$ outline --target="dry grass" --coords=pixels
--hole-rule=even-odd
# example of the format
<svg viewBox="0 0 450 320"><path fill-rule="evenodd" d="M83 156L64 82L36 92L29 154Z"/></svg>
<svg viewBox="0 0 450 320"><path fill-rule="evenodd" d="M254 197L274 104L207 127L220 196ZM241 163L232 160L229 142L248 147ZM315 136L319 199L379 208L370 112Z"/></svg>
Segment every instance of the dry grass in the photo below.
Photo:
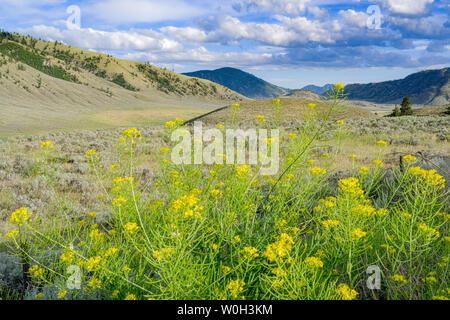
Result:
<svg viewBox="0 0 450 320"><path fill-rule="evenodd" d="M317 104L316 110L319 114L323 114L327 110L327 106L325 103L309 100L290 98L280 98L280 120L285 121L299 120L304 119L305 115L310 111L307 105L311 103ZM256 116L261 115L268 119L273 119L275 115L275 111L273 107L273 99L266 99L242 103L236 118L236 122L247 123L252 123ZM376 116L368 111L361 108L343 105L336 110L332 116L332 120L366 118L373 118ZM226 108L201 118L201 120L208 124L221 123L229 123L231 112L230 108Z"/></svg>

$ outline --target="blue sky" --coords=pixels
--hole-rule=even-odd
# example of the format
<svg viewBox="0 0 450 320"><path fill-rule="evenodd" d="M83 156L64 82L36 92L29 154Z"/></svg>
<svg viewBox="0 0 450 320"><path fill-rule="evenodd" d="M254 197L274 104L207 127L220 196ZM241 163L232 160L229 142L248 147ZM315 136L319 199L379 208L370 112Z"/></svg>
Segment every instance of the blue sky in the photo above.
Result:
<svg viewBox="0 0 450 320"><path fill-rule="evenodd" d="M241 68L276 84L291 88L299 88L309 84L372 82L401 78L416 71L450 66L450 0L227 0L219 1L197 0L68 0L0 0L0 29L23 33L47 40L56 40L90 50L108 53L121 58L148 62L180 72L186 72L202 69L213 69L226 66ZM80 26L77 25L77 11L67 9L76 5L80 11Z"/></svg>

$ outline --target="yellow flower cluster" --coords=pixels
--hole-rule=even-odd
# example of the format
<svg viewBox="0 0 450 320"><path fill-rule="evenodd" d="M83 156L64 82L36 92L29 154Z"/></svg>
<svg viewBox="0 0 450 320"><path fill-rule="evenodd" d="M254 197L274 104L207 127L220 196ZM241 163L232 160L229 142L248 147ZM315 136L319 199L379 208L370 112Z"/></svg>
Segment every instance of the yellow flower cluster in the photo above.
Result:
<svg viewBox="0 0 450 320"><path fill-rule="evenodd" d="M245 176L250 172L251 172L251 167L248 165L239 165L235 167L236 172L236 176L240 177Z"/></svg>
<svg viewBox="0 0 450 320"><path fill-rule="evenodd" d="M170 130L174 130L180 127L184 122L184 120L177 118L175 120L166 122L165 124L165 128Z"/></svg>
<svg viewBox="0 0 450 320"><path fill-rule="evenodd" d="M266 116L261 115L257 115L259 116L256 116L254 120L258 123L264 123L266 122L265 117Z"/></svg>
<svg viewBox="0 0 450 320"><path fill-rule="evenodd" d="M445 182L446 182L443 176L439 175L436 170L426 170L421 168L417 166L418 167L412 167L408 169L408 173L412 175L417 177L427 185L430 186L435 186L441 189L445 188Z"/></svg>
<svg viewBox="0 0 450 320"><path fill-rule="evenodd" d="M259 256L258 250L255 248L250 246L248 247L244 247L241 251L241 252L244 256L244 258L250 260Z"/></svg>
<svg viewBox="0 0 450 320"><path fill-rule="evenodd" d="M63 252L60 257L60 261L64 263L72 263L75 257L75 253L71 250L67 250Z"/></svg>
<svg viewBox="0 0 450 320"><path fill-rule="evenodd" d="M363 166L359 168L359 170L358 174L362 176L367 174L369 172L369 168L368 168L364 166Z"/></svg>
<svg viewBox="0 0 450 320"><path fill-rule="evenodd" d="M232 107L233 110L239 110L240 108L240 104L233 104Z"/></svg>
<svg viewBox="0 0 450 320"><path fill-rule="evenodd" d="M99 264L102 262L102 258L100 256L96 256L88 259L89 260L84 263L85 268L90 272L98 268Z"/></svg>
<svg viewBox="0 0 450 320"><path fill-rule="evenodd" d="M376 144L380 147L385 147L387 144L387 142L382 140L378 140Z"/></svg>
<svg viewBox="0 0 450 320"><path fill-rule="evenodd" d="M328 219L329 220L325 220L321 222L324 227L328 230L335 227L339 225L339 221L338 220Z"/></svg>
<svg viewBox="0 0 450 320"><path fill-rule="evenodd" d="M409 154L410 155L406 155L402 157L402 162L407 163L414 162L418 159L417 158Z"/></svg>
<svg viewBox="0 0 450 320"><path fill-rule="evenodd" d="M228 283L227 288L231 297L234 299L238 298L241 293L243 292L245 284L245 282L238 279L236 280L232 280Z"/></svg>
<svg viewBox="0 0 450 320"><path fill-rule="evenodd" d="M200 200L198 197L200 190L194 189L188 194L183 196L178 199L174 200L171 205L170 208L173 212L178 213L182 210L186 219L191 217L196 216L201 219L201 211L203 210L203 206L196 206Z"/></svg>
<svg viewBox="0 0 450 320"><path fill-rule="evenodd" d="M405 278L404 277L404 276L397 274L396 274L391 277L391 279L395 282L401 284L405 284L407 282Z"/></svg>
<svg viewBox="0 0 450 320"><path fill-rule="evenodd" d="M357 229L352 230L350 234L351 234L353 240L358 240L366 236L367 234L368 233L363 231L359 228L355 228Z"/></svg>
<svg viewBox="0 0 450 320"><path fill-rule="evenodd" d="M30 267L28 271L31 276L38 278L43 276L44 274L44 269L43 269L37 265L32 265L34 266Z"/></svg>
<svg viewBox="0 0 450 320"><path fill-rule="evenodd" d="M63 299L67 294L67 290L63 290L61 291L57 294L57 298L59 299Z"/></svg>
<svg viewBox="0 0 450 320"><path fill-rule="evenodd" d="M45 141L40 143L40 148L43 149L49 149L53 148L53 142L51 141Z"/></svg>
<svg viewBox="0 0 450 320"><path fill-rule="evenodd" d="M314 168L310 168L310 173L313 175L324 175L328 172L327 171L319 167L312 167Z"/></svg>
<svg viewBox="0 0 450 320"><path fill-rule="evenodd" d="M130 234L134 234L138 229L139 231L139 226L135 223L133 222L129 222L124 225L124 229Z"/></svg>
<svg viewBox="0 0 450 320"><path fill-rule="evenodd" d="M370 217L375 215L376 214L376 210L372 206L366 205L359 205L351 209L351 212L356 215L361 215L366 217Z"/></svg>
<svg viewBox="0 0 450 320"><path fill-rule="evenodd" d="M18 233L19 233L17 229L12 229L12 230L7 233L6 232L5 239L15 238Z"/></svg>
<svg viewBox="0 0 450 320"><path fill-rule="evenodd" d="M323 268L323 263L319 258L312 256L307 258L304 261L307 266L315 268Z"/></svg>
<svg viewBox="0 0 450 320"><path fill-rule="evenodd" d="M11 214L10 218L10 222L18 225L21 226L26 222L30 219L28 218L33 214L30 212L28 212L28 209L23 207L16 210Z"/></svg>
<svg viewBox="0 0 450 320"><path fill-rule="evenodd" d="M123 137L132 139L136 139L141 138L141 132L139 131L135 128L131 128L124 130L122 133Z"/></svg>
<svg viewBox="0 0 450 320"><path fill-rule="evenodd" d="M422 224L419 224L418 228L423 231L423 232L427 234L427 236L432 237L430 238L436 237L437 239L440 235L439 231L426 225L425 223L420 223Z"/></svg>
<svg viewBox="0 0 450 320"><path fill-rule="evenodd" d="M118 252L118 249L114 247L107 249L104 254L105 258L112 256Z"/></svg>
<svg viewBox="0 0 450 320"><path fill-rule="evenodd" d="M310 109L312 109L316 108L316 104L312 103L311 103L306 106Z"/></svg>
<svg viewBox="0 0 450 320"><path fill-rule="evenodd" d="M339 183L339 190L342 192L351 194L354 196L363 196L364 192L361 188L361 187L360 183L358 179L354 177L350 177L350 178L339 180L338 185Z"/></svg>
<svg viewBox="0 0 450 320"><path fill-rule="evenodd" d="M357 297L358 293L357 291L350 288L347 284L343 283L342 283L337 287L336 292L343 300L353 300Z"/></svg>
<svg viewBox="0 0 450 320"><path fill-rule="evenodd" d="M97 153L98 152L94 149L90 149L86 151L85 154L87 157L91 157L96 155Z"/></svg>
<svg viewBox="0 0 450 320"><path fill-rule="evenodd" d="M384 165L382 161L380 160L373 160L372 163L375 167L380 167L380 168L384 167Z"/></svg>
<svg viewBox="0 0 450 320"><path fill-rule="evenodd" d="M93 278L88 281L89 288L90 286L92 289L101 288L101 284L102 285L100 280L96 278Z"/></svg>
<svg viewBox="0 0 450 320"><path fill-rule="evenodd" d="M335 206L336 202L336 198L334 197L327 197L323 199L318 200L320 201L318 202L324 206L324 207L329 208L333 208Z"/></svg>
<svg viewBox="0 0 450 320"><path fill-rule="evenodd" d="M337 83L335 84L334 85L334 90L338 93L344 90L344 86L343 83Z"/></svg>
<svg viewBox="0 0 450 320"><path fill-rule="evenodd" d="M137 300L137 297L133 294L127 294L125 298L123 299L126 300Z"/></svg>
<svg viewBox="0 0 450 320"><path fill-rule="evenodd" d="M123 196L119 196L119 197L113 199L112 202L112 206L121 208L123 204L127 202L127 201Z"/></svg>
<svg viewBox="0 0 450 320"><path fill-rule="evenodd" d="M98 229L98 225L94 224L91 228L91 229L88 235L93 241L103 241L105 234L99 231Z"/></svg>
<svg viewBox="0 0 450 320"><path fill-rule="evenodd" d="M293 239L289 234L283 233L277 237L277 241L273 243L266 246L266 249L262 256L266 257L271 262L275 261L279 262L283 262L284 257L286 257L292 248L292 244L294 243Z"/></svg>
<svg viewBox="0 0 450 320"><path fill-rule="evenodd" d="M169 258L173 255L175 254L175 250L172 248L163 248L160 250L156 250L153 252L153 256L157 261L161 261Z"/></svg>

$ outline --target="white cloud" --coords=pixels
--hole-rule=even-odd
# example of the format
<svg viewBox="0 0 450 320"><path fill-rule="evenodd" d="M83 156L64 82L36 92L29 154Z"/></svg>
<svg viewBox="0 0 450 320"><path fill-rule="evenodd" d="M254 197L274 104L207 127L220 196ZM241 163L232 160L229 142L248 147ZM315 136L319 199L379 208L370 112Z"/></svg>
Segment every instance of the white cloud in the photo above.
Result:
<svg viewBox="0 0 450 320"><path fill-rule="evenodd" d="M198 47L200 48L191 49L179 52L172 52L161 54L150 52L129 53L120 57L131 60L148 61L155 64L161 65L167 63L171 63L175 62L180 63L191 63L199 65L225 65L234 66L263 65L272 62L273 56L272 54L262 53L238 52L212 52L203 47Z"/></svg>
<svg viewBox="0 0 450 320"><path fill-rule="evenodd" d="M427 5L433 3L435 0L378 0L378 2L382 4L389 10L394 13L412 15L423 13L425 10Z"/></svg>
<svg viewBox="0 0 450 320"><path fill-rule="evenodd" d="M196 28L190 27L181 28L177 27L169 26L168 27L164 27L160 29L163 32L181 41L185 41L197 43L198 42L203 42L207 40L207 33L202 30Z"/></svg>
<svg viewBox="0 0 450 320"><path fill-rule="evenodd" d="M148 36L134 31L119 31L111 32L96 30L90 28L70 30L68 29L62 30L52 27L43 25L39 25L25 30L28 34L53 41L59 41L83 48L99 50L136 50L140 51L145 50L178 51L183 49L182 45L175 41L164 37L153 31L147 32Z"/></svg>
<svg viewBox="0 0 450 320"><path fill-rule="evenodd" d="M273 17L281 23L270 23L242 22L237 17L225 16L216 17L210 21L214 27L211 31L207 32L194 28L189 27L185 28L165 27L160 30L181 41L197 42L201 41L208 42L222 43L224 44L244 40L251 40L272 46L278 46L283 47L312 42L333 43L334 41L329 29L336 31L340 31L340 24L336 21L332 21L330 26L326 26L318 21L309 20L304 17L293 18L280 15Z"/></svg>
<svg viewBox="0 0 450 320"><path fill-rule="evenodd" d="M339 11L339 14L348 24L353 25L360 27L366 27L368 19L369 18L367 14L363 12L357 12L354 10L351 9L347 10L343 10Z"/></svg>

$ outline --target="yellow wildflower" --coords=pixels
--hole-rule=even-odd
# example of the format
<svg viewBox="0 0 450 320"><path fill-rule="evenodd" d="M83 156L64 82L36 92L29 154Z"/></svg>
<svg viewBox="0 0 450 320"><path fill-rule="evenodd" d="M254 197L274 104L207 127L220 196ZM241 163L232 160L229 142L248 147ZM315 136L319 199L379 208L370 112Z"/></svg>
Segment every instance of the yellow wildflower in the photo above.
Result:
<svg viewBox="0 0 450 320"><path fill-rule="evenodd" d="M258 251L256 248L250 246L248 247L244 247L241 251L241 252L244 256L244 258L250 260L259 256Z"/></svg>
<svg viewBox="0 0 450 320"><path fill-rule="evenodd" d="M75 253L71 250L66 250L68 251L63 252L60 257L60 261L64 263L72 263L75 257Z"/></svg>
<svg viewBox="0 0 450 320"><path fill-rule="evenodd" d="M353 240L358 240L366 236L368 234L360 229L361 228L357 228L352 231L351 230L351 235Z"/></svg>
<svg viewBox="0 0 450 320"><path fill-rule="evenodd" d="M424 223L420 223L418 227L420 230L424 231L424 233L428 236L432 238L434 237L438 238L440 235L439 231L438 231L435 229L428 226Z"/></svg>
<svg viewBox="0 0 450 320"><path fill-rule="evenodd" d="M43 269L37 265L32 265L34 266L30 267L28 271L30 275L37 278L42 277L44 274L44 269Z"/></svg>
<svg viewBox="0 0 450 320"><path fill-rule="evenodd" d="M358 292L350 288L347 284L343 283L342 283L337 287L336 292L339 296L340 295L343 300L354 300L358 294Z"/></svg>
<svg viewBox="0 0 450 320"><path fill-rule="evenodd" d="M124 197L120 196L118 197L113 199L112 201L112 205L116 207L122 207L123 204L127 202L127 201Z"/></svg>
<svg viewBox="0 0 450 320"><path fill-rule="evenodd" d="M266 246L266 249L262 256L266 257L270 262L277 261L282 262L285 256L287 256L290 251L292 248L292 244L294 243L293 238L289 235L285 233L282 233L281 235L277 237L277 240L273 243Z"/></svg>
<svg viewBox="0 0 450 320"><path fill-rule="evenodd" d="M67 294L67 290L63 290L61 291L57 294L57 298L60 299L64 298Z"/></svg>
<svg viewBox="0 0 450 320"><path fill-rule="evenodd" d="M91 157L96 155L97 153L98 152L94 149L90 149L86 151L85 154L87 157Z"/></svg>
<svg viewBox="0 0 450 320"><path fill-rule="evenodd" d="M7 233L6 234L4 237L7 239L14 238L15 238L18 233L19 233L17 229L13 229Z"/></svg>
<svg viewBox="0 0 450 320"><path fill-rule="evenodd" d="M384 165L382 161L380 160L373 160L372 163L374 166L379 167L384 167Z"/></svg>
<svg viewBox="0 0 450 320"><path fill-rule="evenodd" d="M100 280L96 278L93 278L88 281L89 288L90 286L92 289L101 288L101 284L102 285Z"/></svg>
<svg viewBox="0 0 450 320"><path fill-rule="evenodd" d="M396 274L391 277L391 279L395 282L401 284L405 284L407 282L405 278L404 277L404 276L397 274Z"/></svg>
<svg viewBox="0 0 450 320"><path fill-rule="evenodd" d="M11 214L10 221L12 223L19 224L17 225L21 226L26 222L30 219L28 218L33 214L30 212L28 212L28 209L23 207L16 210Z"/></svg>
<svg viewBox="0 0 450 320"><path fill-rule="evenodd" d="M171 256L175 254L175 250L171 248L164 248L160 250L155 250L153 253L153 257L158 261L162 261L162 260L170 258Z"/></svg>
<svg viewBox="0 0 450 320"><path fill-rule="evenodd" d="M402 161L405 163L415 162L417 159L417 158L409 154L407 155L406 155L402 157Z"/></svg>
<svg viewBox="0 0 450 320"><path fill-rule="evenodd" d="M313 175L324 175L328 172L327 171L319 167L314 167L310 169L310 173Z"/></svg>
<svg viewBox="0 0 450 320"><path fill-rule="evenodd" d="M53 142L51 141L45 141L40 143L40 148L43 149L49 149L53 148Z"/></svg>
<svg viewBox="0 0 450 320"><path fill-rule="evenodd" d="M312 256L310 257L309 257L304 260L305 264L309 266L310 267L318 268L322 268L324 264L323 263L319 258Z"/></svg>
<svg viewBox="0 0 450 320"><path fill-rule="evenodd" d="M335 227L340 224L338 220L334 220L330 219L328 220L326 220L322 221L322 224L327 230Z"/></svg>
<svg viewBox="0 0 450 320"><path fill-rule="evenodd" d="M228 283L227 288L231 297L235 299L243 292L245 284L246 283L238 279L236 280L232 280Z"/></svg>
<svg viewBox="0 0 450 320"><path fill-rule="evenodd" d="M128 233L133 234L139 229L139 227L136 223L132 222L129 222L124 225L124 228Z"/></svg>

